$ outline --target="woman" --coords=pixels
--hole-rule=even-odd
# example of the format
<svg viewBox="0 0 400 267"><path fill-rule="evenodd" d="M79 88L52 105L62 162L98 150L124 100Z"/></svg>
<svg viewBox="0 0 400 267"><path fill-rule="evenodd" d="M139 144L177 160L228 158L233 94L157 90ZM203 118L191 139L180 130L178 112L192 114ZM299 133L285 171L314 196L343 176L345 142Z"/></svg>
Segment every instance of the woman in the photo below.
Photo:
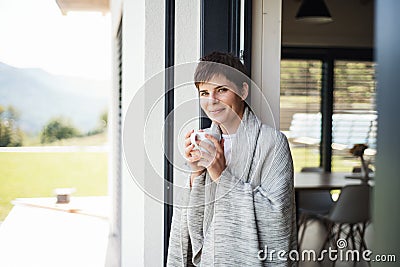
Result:
<svg viewBox="0 0 400 267"><path fill-rule="evenodd" d="M249 84L245 69L240 60L228 54L215 52L202 58L195 71L195 84L198 89L201 107L212 121L212 128L218 128L222 133L221 142L211 135L205 135L210 142L196 142L202 150L196 150L190 139L193 130L187 133L185 141L185 155L191 171L188 193L182 197L181 204L187 207L175 207L170 238L167 266L291 266L296 265L288 257L290 251L296 249L296 236L293 179L293 165L287 140L283 134L276 130L261 123L244 100L248 97Z"/></svg>

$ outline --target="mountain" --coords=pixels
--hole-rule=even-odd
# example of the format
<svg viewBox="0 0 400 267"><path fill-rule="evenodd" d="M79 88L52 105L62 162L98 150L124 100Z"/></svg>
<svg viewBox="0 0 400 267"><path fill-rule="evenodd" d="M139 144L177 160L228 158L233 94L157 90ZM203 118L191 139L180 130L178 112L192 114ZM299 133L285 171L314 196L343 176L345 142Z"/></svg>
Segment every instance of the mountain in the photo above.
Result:
<svg viewBox="0 0 400 267"><path fill-rule="evenodd" d="M0 105L4 106L13 105L20 113L20 118L19 125L23 131L31 133L38 133L42 128L51 118L62 116L70 119L74 126L83 132L86 132L96 127L99 122L100 114L107 109L108 99L108 95L110 83L85 79L77 77L72 77L53 75L40 69L24 68L16 68L0 62Z"/></svg>

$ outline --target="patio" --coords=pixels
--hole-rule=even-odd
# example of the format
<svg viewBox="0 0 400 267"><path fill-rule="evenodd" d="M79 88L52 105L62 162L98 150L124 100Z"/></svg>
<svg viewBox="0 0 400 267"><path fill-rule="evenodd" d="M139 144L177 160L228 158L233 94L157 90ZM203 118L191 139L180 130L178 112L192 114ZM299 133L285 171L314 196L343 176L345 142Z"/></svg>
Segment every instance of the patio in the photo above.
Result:
<svg viewBox="0 0 400 267"><path fill-rule="evenodd" d="M14 206L4 222L0 226L0 265L9 267L18 266L44 267L63 266L90 267L105 266L109 235L109 226L108 215L110 203L108 197L73 197L69 204L55 204L56 198L32 198L18 199L13 202Z"/></svg>

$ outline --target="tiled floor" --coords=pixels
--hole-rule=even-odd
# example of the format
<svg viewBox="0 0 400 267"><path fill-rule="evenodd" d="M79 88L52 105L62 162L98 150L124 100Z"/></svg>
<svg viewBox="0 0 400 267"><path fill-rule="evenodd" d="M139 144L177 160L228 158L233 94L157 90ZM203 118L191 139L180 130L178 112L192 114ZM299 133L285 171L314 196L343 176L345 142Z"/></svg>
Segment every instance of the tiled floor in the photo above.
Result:
<svg viewBox="0 0 400 267"><path fill-rule="evenodd" d="M307 227L300 253L301 254L305 250L309 251L310 250L316 251L317 255L321 247L324 239L326 235L326 231L324 227L317 222L311 222ZM341 267L354 266L361 267L366 266L370 266L367 262L363 261L358 262L350 261L336 261L335 265L332 264L334 263L328 259L330 258L326 254L325 260L321 262L311 261L299 261L299 267L310 267L333 266ZM372 237L373 225L368 225L366 232L366 243L369 250L372 246ZM346 251L347 250L343 250L343 255L345 255ZM308 258L306 253L304 258ZM346 256L341 257L345 259Z"/></svg>

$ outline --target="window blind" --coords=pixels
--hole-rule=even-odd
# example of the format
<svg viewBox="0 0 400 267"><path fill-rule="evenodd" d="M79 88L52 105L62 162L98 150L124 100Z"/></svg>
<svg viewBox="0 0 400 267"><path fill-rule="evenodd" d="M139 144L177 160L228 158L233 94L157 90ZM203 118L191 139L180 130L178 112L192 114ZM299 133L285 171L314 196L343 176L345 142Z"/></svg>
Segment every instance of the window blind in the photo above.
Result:
<svg viewBox="0 0 400 267"><path fill-rule="evenodd" d="M376 90L375 63L366 61L353 61L335 60L334 79L334 101L333 105L334 109L332 131L333 145L332 171L351 171L352 167L359 165L360 163L358 159L349 154L349 149L355 144L362 143L367 144L369 148L366 153L372 161L374 158L376 146L377 116L375 101L376 97Z"/></svg>
<svg viewBox="0 0 400 267"><path fill-rule="evenodd" d="M319 166L320 158L319 150L321 134L321 116L320 112L321 98L322 74L322 61L318 60L295 60L290 59L281 61L281 66L280 119L280 130L286 134L289 139L292 151L295 170L300 171L302 167L315 167Z"/></svg>

